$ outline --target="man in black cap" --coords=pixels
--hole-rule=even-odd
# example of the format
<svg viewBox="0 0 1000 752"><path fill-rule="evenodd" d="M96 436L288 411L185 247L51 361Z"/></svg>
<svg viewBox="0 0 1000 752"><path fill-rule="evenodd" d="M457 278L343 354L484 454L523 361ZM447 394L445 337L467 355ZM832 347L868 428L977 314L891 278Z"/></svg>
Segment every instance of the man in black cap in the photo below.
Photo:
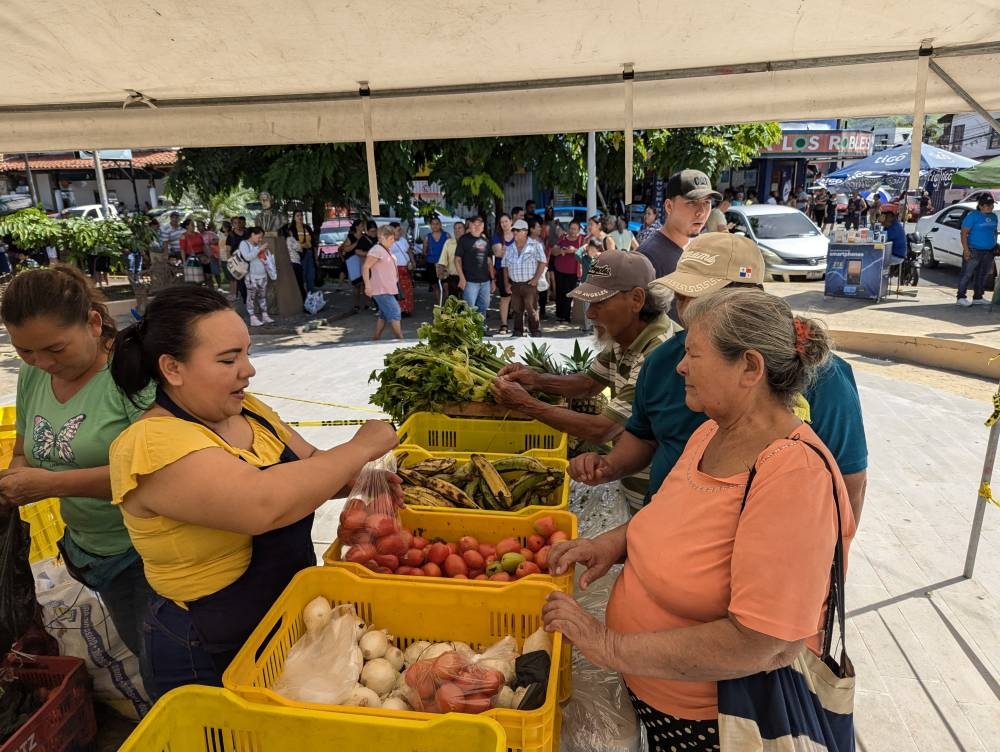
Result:
<svg viewBox="0 0 1000 752"><path fill-rule="evenodd" d="M722 195L713 190L709 178L701 170L685 169L670 176L666 188L664 206L666 219L659 232L652 234L636 250L651 260L657 278L670 274L675 270L678 259L690 240L700 234L711 212L713 198L721 200Z"/></svg>

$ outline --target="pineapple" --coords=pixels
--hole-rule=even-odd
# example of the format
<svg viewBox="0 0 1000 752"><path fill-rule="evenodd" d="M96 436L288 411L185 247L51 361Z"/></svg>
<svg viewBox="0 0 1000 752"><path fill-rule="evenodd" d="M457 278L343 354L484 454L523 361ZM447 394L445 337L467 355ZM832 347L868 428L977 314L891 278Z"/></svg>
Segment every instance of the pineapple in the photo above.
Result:
<svg viewBox="0 0 1000 752"><path fill-rule="evenodd" d="M560 375L564 373L563 369L554 361L552 354L547 344L539 344L532 342L522 357L523 362L530 368L540 373L553 374Z"/></svg>
<svg viewBox="0 0 1000 752"><path fill-rule="evenodd" d="M582 373L586 371L596 356L590 348L581 348L579 340L575 340L573 354L562 357L565 364L564 372L568 374ZM569 408L577 412L596 415L601 414L608 401L604 393L588 397L569 399Z"/></svg>

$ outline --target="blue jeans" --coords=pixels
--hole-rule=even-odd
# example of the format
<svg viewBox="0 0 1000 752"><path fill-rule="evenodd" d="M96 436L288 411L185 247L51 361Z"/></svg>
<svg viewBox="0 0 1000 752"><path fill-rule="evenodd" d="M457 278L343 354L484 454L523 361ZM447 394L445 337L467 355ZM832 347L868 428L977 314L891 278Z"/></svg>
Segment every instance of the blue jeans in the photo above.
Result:
<svg viewBox="0 0 1000 752"><path fill-rule="evenodd" d="M383 294L371 296L373 301L377 307L378 311L378 317L388 322L401 320L401 309L395 295Z"/></svg>
<svg viewBox="0 0 1000 752"><path fill-rule="evenodd" d="M985 251L971 250L970 254L971 258L963 263L957 291L957 298L961 300L966 298L968 286L972 283L973 291L973 299L982 299L984 294L986 280L989 275L990 268L994 258L992 250Z"/></svg>
<svg viewBox="0 0 1000 752"><path fill-rule="evenodd" d="M316 269L314 255L312 249L305 249L301 256L301 264L305 289L308 294L316 290Z"/></svg>
<svg viewBox="0 0 1000 752"><path fill-rule="evenodd" d="M486 318L491 292L491 282L471 282L467 281L463 293L463 298L466 304L477 309L482 316Z"/></svg>
<svg viewBox="0 0 1000 752"><path fill-rule="evenodd" d="M221 686L221 674L194 625L190 613L169 600L155 594L150 599L144 623L144 642L143 659L145 664L143 673L146 691L154 701L171 689L191 684Z"/></svg>

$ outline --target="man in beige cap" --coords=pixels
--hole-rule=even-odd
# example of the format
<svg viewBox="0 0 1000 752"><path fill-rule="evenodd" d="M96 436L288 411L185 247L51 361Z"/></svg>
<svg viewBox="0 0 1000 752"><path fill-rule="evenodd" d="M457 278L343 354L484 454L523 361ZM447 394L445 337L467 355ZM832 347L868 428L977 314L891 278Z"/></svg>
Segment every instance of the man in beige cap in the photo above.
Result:
<svg viewBox="0 0 1000 752"><path fill-rule="evenodd" d="M654 276L652 264L642 255L611 249L599 255L591 266L587 281L569 293L569 297L589 303L587 317L592 323L602 350L585 373L557 375L539 373L521 364L512 364L502 368L490 389L497 403L522 412L548 425L589 443L599 445L614 440L622 434L631 414L635 384L646 356L681 329L666 316L672 297L667 288L647 289ZM531 396L528 391L543 392L571 399L581 399L598 395L606 388L611 388L611 399L598 414L589 414L546 403ZM639 507L646 494L649 474L645 467L637 467L621 482L629 502Z"/></svg>
<svg viewBox="0 0 1000 752"><path fill-rule="evenodd" d="M624 431L609 454L584 453L571 461L569 471L572 479L593 485L604 483L629 475L641 468L650 466L649 499L656 492L677 461L693 431L708 418L703 414L691 411L686 405L684 380L676 370L685 353L686 332L680 332L647 356L636 383L631 414ZM834 354L803 396L804 410L811 425L836 458L848 489L856 521L860 518L866 481L867 450L859 398L851 366ZM764 262L758 246L746 237L721 233L706 233L693 240L679 259L674 272L658 279L649 287L652 291L661 286L674 291L681 318L690 301L729 286L763 287Z"/></svg>

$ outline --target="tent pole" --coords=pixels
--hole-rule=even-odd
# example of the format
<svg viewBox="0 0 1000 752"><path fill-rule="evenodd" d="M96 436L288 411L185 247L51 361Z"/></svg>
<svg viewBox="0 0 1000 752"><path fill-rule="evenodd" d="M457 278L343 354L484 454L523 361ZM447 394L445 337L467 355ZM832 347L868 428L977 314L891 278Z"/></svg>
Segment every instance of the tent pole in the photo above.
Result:
<svg viewBox="0 0 1000 752"><path fill-rule="evenodd" d="M977 497L976 507L968 546L965 567L963 573L964 577L968 579L972 578L986 508L990 502L983 494L984 486L990 485L1000 434L1000 421L996 421L991 425L981 479L980 491ZM998 386L998 394L1000 394L1000 386Z"/></svg>
<svg viewBox="0 0 1000 752"><path fill-rule="evenodd" d="M588 218L596 214L597 206L596 160L596 134L593 130L588 133L587 152L587 210Z"/></svg>
<svg viewBox="0 0 1000 752"><path fill-rule="evenodd" d="M626 213L631 213L628 207L632 204L633 172L633 153L634 145L633 122L634 118L633 99L634 94L633 89L634 72L632 63L625 63L623 75L625 88L625 169L624 180Z"/></svg>
<svg viewBox="0 0 1000 752"><path fill-rule="evenodd" d="M909 176L909 190L915 190L919 187L920 179L921 148L922 146L925 115L925 105L929 63L934 50L925 43L921 47L917 61L916 87L913 120L913 131L910 139L911 147L911 158ZM903 213L904 223L906 219L906 210L904 201Z"/></svg>
<svg viewBox="0 0 1000 752"><path fill-rule="evenodd" d="M359 93L361 97L364 122L365 144L371 211L371 216L379 216L380 214L373 135L373 130L371 110L371 93L366 82L360 82L361 87Z"/></svg>
<svg viewBox="0 0 1000 752"><path fill-rule="evenodd" d="M980 115L995 132L1000 133L1000 122L988 111L984 108L960 85L935 62L931 59L929 66L931 70L975 111Z"/></svg>

